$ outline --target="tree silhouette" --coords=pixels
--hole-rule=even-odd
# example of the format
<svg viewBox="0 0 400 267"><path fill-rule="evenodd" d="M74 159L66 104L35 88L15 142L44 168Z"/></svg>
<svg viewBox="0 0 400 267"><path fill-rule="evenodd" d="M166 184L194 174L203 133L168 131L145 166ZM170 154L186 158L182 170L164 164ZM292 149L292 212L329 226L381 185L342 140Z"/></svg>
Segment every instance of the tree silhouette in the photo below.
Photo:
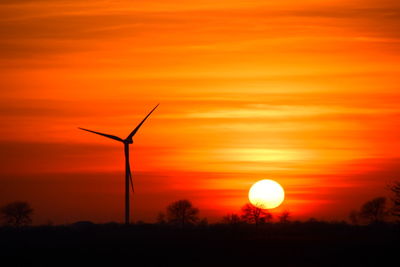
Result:
<svg viewBox="0 0 400 267"><path fill-rule="evenodd" d="M166 224L167 220L166 222L166 217L165 213L161 212L159 212L157 216L157 220L156 220L158 224Z"/></svg>
<svg viewBox="0 0 400 267"><path fill-rule="evenodd" d="M290 216L290 212L288 211L283 211L279 216L279 222L282 223L288 223L289 221Z"/></svg>
<svg viewBox="0 0 400 267"><path fill-rule="evenodd" d="M228 214L222 218L222 223L230 225L237 225L241 223L242 222L239 215L232 213L233 214Z"/></svg>
<svg viewBox="0 0 400 267"><path fill-rule="evenodd" d="M392 191L393 195L392 199L393 203L393 206L391 210L391 214L399 218L400 220L400 181L397 181L388 188Z"/></svg>
<svg viewBox="0 0 400 267"><path fill-rule="evenodd" d="M209 224L208 220L205 216L205 218L202 218L200 221L199 219L198 226L203 227L207 227Z"/></svg>
<svg viewBox="0 0 400 267"><path fill-rule="evenodd" d="M360 215L358 211L354 210L352 210L349 215L349 219L351 223L351 224L356 225L360 224L359 223L359 219Z"/></svg>
<svg viewBox="0 0 400 267"><path fill-rule="evenodd" d="M273 218L272 214L265 210L261 211L263 212L263 216L260 219L259 223L263 224L266 223L271 223Z"/></svg>
<svg viewBox="0 0 400 267"><path fill-rule="evenodd" d="M386 198L384 197L377 197L367 202L361 207L360 216L360 217L365 219L370 223L379 223L384 221L386 214L387 216L386 207Z"/></svg>
<svg viewBox="0 0 400 267"><path fill-rule="evenodd" d="M257 226L261 223L270 222L272 219L272 214L271 214L267 211L252 205L248 203L243 206L241 210L242 214L241 218L246 222L251 224L255 224Z"/></svg>
<svg viewBox="0 0 400 267"><path fill-rule="evenodd" d="M31 224L32 220L33 209L31 207L28 202L19 201L15 201L8 204L2 207L1 207L0 211L2 218L6 225L10 225L13 226L18 227Z"/></svg>
<svg viewBox="0 0 400 267"><path fill-rule="evenodd" d="M178 201L171 203L167 208L167 217L168 221L170 224L179 225L180 227L184 227L186 225L191 224L195 224L199 219L198 215L199 213L199 209L195 208L189 200L178 200Z"/></svg>

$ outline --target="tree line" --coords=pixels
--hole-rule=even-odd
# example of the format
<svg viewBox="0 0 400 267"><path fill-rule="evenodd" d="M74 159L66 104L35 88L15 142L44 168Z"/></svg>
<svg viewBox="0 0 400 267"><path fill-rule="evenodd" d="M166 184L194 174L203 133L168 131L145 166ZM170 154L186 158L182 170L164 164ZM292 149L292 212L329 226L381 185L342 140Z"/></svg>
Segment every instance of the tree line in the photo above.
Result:
<svg viewBox="0 0 400 267"><path fill-rule="evenodd" d="M392 194L390 206L387 197L377 197L364 203L359 210L350 211L349 218L350 222L355 225L364 224L376 224L386 222L390 217L400 223L400 180L388 186ZM160 212L157 216L156 220L158 224L165 225L171 225L183 228L184 227L196 225L208 225L207 219L199 216L200 210L196 207L187 199L183 199L174 202L168 205L165 212ZM221 220L221 223L229 225L250 224L254 224L256 227L261 224L267 224L273 222L274 216L267 210L256 207L249 203L242 206L240 214L233 213L225 215ZM0 208L0 218L3 224L8 226L19 227L30 225L32 222L33 209L27 201L16 201L6 204ZM284 211L277 216L277 222L285 224L290 222L291 214L289 211Z"/></svg>
<svg viewBox="0 0 400 267"><path fill-rule="evenodd" d="M354 210L350 212L349 217L351 223L356 225L361 224L379 224L391 219L394 219L400 222L400 181L398 181L389 186L389 190L392 192L391 205L386 197L377 197L371 200L364 203L359 210Z"/></svg>

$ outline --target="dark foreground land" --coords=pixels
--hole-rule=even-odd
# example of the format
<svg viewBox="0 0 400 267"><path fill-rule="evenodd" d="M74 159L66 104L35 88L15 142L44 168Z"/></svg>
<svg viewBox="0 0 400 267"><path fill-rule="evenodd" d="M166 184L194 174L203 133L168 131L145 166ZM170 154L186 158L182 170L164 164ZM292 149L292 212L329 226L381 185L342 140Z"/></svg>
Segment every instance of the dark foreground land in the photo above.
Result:
<svg viewBox="0 0 400 267"><path fill-rule="evenodd" d="M35 227L20 229L0 228L0 248L1 266L153 266L399 266L400 258L400 226L395 225L353 226L345 224L314 223L297 223L262 225L257 228L252 225L214 225L182 229L166 226L149 224L126 226L115 224L94 225L84 224L65 226Z"/></svg>

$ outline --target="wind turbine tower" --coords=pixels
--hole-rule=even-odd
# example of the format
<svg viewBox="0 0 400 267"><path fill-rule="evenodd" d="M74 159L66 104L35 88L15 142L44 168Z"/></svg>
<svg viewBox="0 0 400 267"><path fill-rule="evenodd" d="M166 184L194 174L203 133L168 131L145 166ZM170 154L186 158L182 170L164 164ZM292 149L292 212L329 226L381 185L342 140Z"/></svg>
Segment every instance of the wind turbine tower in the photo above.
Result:
<svg viewBox="0 0 400 267"><path fill-rule="evenodd" d="M106 137L124 143L125 167L125 224L130 224L130 202L129 185L131 185L132 193L134 192L132 177L130 166L129 153L129 145L133 143L133 138L143 124L146 120L154 111L159 105L158 103L149 113L134 130L130 133L126 139L121 138L116 136L98 132L82 128L78 128L85 131L86 131Z"/></svg>

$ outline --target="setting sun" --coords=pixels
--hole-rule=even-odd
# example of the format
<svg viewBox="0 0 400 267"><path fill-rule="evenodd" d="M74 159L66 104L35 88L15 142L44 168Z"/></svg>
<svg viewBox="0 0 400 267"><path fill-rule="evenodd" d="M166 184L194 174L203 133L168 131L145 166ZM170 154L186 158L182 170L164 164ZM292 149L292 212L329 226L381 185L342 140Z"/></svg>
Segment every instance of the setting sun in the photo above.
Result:
<svg viewBox="0 0 400 267"><path fill-rule="evenodd" d="M275 181L267 179L259 181L252 185L249 191L249 199L251 203L255 206L259 208L266 209L272 209L277 207L283 202L284 198L284 191L281 185Z"/></svg>

